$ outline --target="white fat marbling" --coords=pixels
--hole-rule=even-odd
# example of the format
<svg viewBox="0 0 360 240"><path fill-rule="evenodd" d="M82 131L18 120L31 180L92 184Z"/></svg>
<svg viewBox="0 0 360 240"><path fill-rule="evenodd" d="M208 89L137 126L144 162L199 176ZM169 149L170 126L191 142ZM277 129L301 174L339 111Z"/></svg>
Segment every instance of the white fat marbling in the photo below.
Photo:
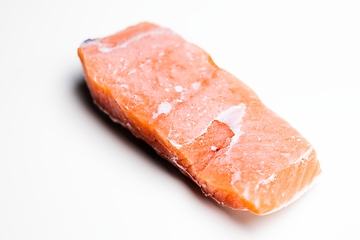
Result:
<svg viewBox="0 0 360 240"><path fill-rule="evenodd" d="M275 212L289 205L294 202L307 192L310 189L314 186L315 182L319 176L318 176L314 178L311 183L306 186L292 197L289 201L284 203L280 206L278 208L274 209L271 211L267 213L261 215L267 215L271 213Z"/></svg>
<svg viewBox="0 0 360 240"><path fill-rule="evenodd" d="M258 188L259 185L262 184L266 185L275 180L276 174L274 173L271 175L266 179L261 181L257 184L256 188Z"/></svg>
<svg viewBox="0 0 360 240"><path fill-rule="evenodd" d="M308 159L313 150L313 147L310 147L309 149L302 154L299 158L295 160L292 164L296 164L300 162L305 159L305 160L309 160Z"/></svg>
<svg viewBox="0 0 360 240"><path fill-rule="evenodd" d="M126 41L120 44L113 47L109 47L105 45L107 44L100 44L102 43L98 42L98 50L105 53L110 52L116 49L126 48L128 45L141 39L148 36L160 35L171 34L176 34L169 29L157 28L139 34L134 36Z"/></svg>

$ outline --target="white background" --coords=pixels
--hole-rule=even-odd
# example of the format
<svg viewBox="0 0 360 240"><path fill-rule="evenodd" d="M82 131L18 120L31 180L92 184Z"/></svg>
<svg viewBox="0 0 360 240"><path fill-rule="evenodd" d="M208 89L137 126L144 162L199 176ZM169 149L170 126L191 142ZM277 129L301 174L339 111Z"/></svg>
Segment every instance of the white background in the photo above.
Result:
<svg viewBox="0 0 360 240"><path fill-rule="evenodd" d="M0 239L220 239L360 239L359 153L360 143L360 12L359 1L194 1L126 1L120 0L38 1L2 1L0 6ZM113 123L93 105L83 79L82 71L76 48L86 39L106 36L142 21L150 21L172 29L188 40L200 46L210 53L217 64L235 75L256 91L265 104L287 120L311 142L318 153L323 173L313 188L301 198L286 208L272 214L260 217L247 212L240 212L221 207L202 195L198 187L125 130Z"/></svg>

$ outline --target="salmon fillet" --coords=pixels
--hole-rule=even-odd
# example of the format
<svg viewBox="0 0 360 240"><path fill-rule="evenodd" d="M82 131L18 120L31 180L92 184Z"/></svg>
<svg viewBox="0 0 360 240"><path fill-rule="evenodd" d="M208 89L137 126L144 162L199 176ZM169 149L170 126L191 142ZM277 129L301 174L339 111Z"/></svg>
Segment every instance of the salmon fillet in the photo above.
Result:
<svg viewBox="0 0 360 240"><path fill-rule="evenodd" d="M197 46L188 42L169 29L150 23L141 23L104 38L85 41L78 49L88 87L96 104L114 120L130 130L135 136L144 140L162 156L176 166L199 186L206 196L210 196L219 203L234 209L247 210L260 215L270 213L287 205L307 190L321 171L314 149L304 137L284 120L265 106L255 92L234 76L217 66L206 52Z"/></svg>

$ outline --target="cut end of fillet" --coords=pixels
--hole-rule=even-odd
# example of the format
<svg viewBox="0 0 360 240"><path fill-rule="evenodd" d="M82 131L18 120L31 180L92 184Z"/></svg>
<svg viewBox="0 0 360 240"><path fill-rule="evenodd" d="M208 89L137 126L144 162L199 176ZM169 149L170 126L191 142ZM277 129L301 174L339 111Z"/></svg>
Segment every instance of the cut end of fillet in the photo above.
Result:
<svg viewBox="0 0 360 240"><path fill-rule="evenodd" d="M186 41L171 30L149 23L142 23L107 37L83 42L78 51L83 66L87 84L96 104L114 120L130 130L135 136L144 140L162 156L172 163L199 185L205 195L210 196L220 203L233 209L246 210L261 215L270 213L285 206L295 200L313 184L314 180L321 172L315 151L308 141L284 120L265 106L251 89L231 74L218 67L204 50Z"/></svg>

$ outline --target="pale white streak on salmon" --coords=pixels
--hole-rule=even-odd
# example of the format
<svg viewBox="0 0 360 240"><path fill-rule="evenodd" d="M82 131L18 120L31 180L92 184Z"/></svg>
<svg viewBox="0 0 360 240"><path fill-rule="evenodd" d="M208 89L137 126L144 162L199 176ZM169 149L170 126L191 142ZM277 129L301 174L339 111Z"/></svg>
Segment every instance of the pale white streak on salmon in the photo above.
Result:
<svg viewBox="0 0 360 240"><path fill-rule="evenodd" d="M310 155L313 151L313 147L311 147L306 151L297 159L292 163L290 164L296 164L302 161L303 159L308 160L308 159Z"/></svg>
<svg viewBox="0 0 360 240"><path fill-rule="evenodd" d="M274 173L272 174L267 178L257 183L257 184L254 190L257 191L262 183L264 185L268 185L268 184L276 179L276 174Z"/></svg>
<svg viewBox="0 0 360 240"><path fill-rule="evenodd" d="M267 178L263 180L258 182L255 188L255 192L256 191L260 188L260 185L267 185L276 180L276 173L273 173ZM307 161L310 155L313 151L313 147L310 147L310 148L300 155L301 156L292 163L290 164L296 164L300 162L305 159ZM293 200L292 200L288 203L283 204L280 208L287 206L289 204L294 201L298 198L305 192L310 188L311 188L312 184L308 185L310 186L307 186L295 196ZM255 202L255 206L258 207L259 207L259 203L260 199L256 197ZM284 193L282 193L282 197L284 197Z"/></svg>
<svg viewBox="0 0 360 240"><path fill-rule="evenodd" d="M228 125L231 130L234 134L234 135L231 140L228 151L224 154L227 154L237 142L240 137L244 132L241 131L242 121L242 119L245 114L246 105L242 103L238 105L230 107L230 108L220 113L216 119L215 119Z"/></svg>
<svg viewBox="0 0 360 240"><path fill-rule="evenodd" d="M235 171L232 176L231 185L232 185L237 181L241 179L241 172L239 171Z"/></svg>
<svg viewBox="0 0 360 240"><path fill-rule="evenodd" d="M246 105L244 103L240 103L239 105L232 106L226 110L223 111L219 113L217 117L213 120L197 135L187 142L184 144L187 144L192 143L195 139L199 137L203 134L207 132L208 129L214 120L227 124L231 130L234 134L232 138L230 143L229 148L225 154L227 154L238 140L239 138L244 132L241 131L241 125L242 119L245 114Z"/></svg>
<svg viewBox="0 0 360 240"><path fill-rule="evenodd" d="M158 28L154 29L152 29L146 32L141 33L137 35L136 35L122 43L113 47L109 47L105 45L107 44L101 44L101 43L97 41L98 45L98 50L101 52L105 53L110 52L116 49L126 48L128 45L139 40L148 36L161 35L169 34L176 35L178 35L177 34L168 29Z"/></svg>
<svg viewBox="0 0 360 240"><path fill-rule="evenodd" d="M259 182L257 186L257 188L259 184L263 184L266 185L273 181L274 179L275 181L276 174L274 174L276 173L272 174L266 179Z"/></svg>
<svg viewBox="0 0 360 240"><path fill-rule="evenodd" d="M174 140L169 140L169 141L175 148L179 149L183 146L182 145L178 143Z"/></svg>
<svg viewBox="0 0 360 240"><path fill-rule="evenodd" d="M318 176L314 178L310 184L306 185L303 189L298 192L288 201L283 203L283 204L276 208L271 211L261 215L267 215L287 206L294 202L307 192L308 190L314 186L316 179L317 181ZM258 205L259 207L259 203L257 203Z"/></svg>

